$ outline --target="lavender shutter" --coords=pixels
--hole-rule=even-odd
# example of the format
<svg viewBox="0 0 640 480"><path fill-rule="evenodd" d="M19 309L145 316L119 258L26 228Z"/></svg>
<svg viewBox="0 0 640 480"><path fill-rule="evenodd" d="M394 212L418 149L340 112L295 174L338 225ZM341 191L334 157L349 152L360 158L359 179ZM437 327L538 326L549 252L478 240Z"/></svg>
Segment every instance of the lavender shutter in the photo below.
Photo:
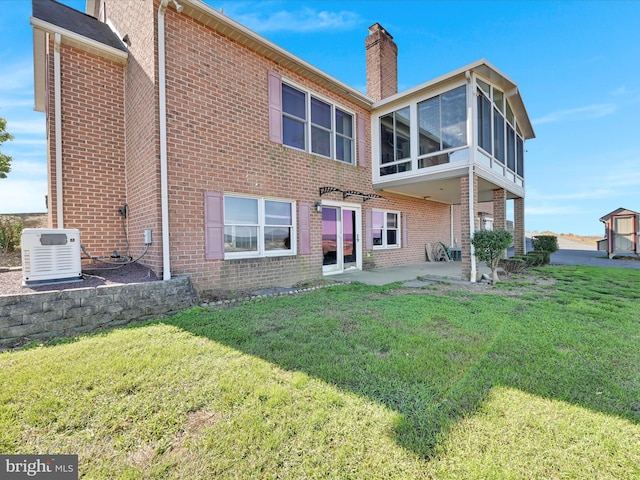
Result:
<svg viewBox="0 0 640 480"><path fill-rule="evenodd" d="M205 259L210 260L217 260L224 259L224 223L223 194L214 192L205 192L205 203L204 207L205 219Z"/></svg>
<svg viewBox="0 0 640 480"><path fill-rule="evenodd" d="M283 144L282 114L282 89L281 76L273 71L268 71L268 88L269 110L269 140L276 143Z"/></svg>
<svg viewBox="0 0 640 480"><path fill-rule="evenodd" d="M357 141L358 161L358 165L362 167L367 167L368 163L366 144L366 130L365 119L363 115L359 114L357 116Z"/></svg>
<svg viewBox="0 0 640 480"><path fill-rule="evenodd" d="M311 253L310 219L310 203L301 202L298 206L299 244L299 254L306 255Z"/></svg>
<svg viewBox="0 0 640 480"><path fill-rule="evenodd" d="M406 248L409 246L408 231L408 214L404 213L402 215L402 248Z"/></svg>
<svg viewBox="0 0 640 480"><path fill-rule="evenodd" d="M372 209L366 209L365 214L365 221L366 225L365 234L365 245L366 249L370 250L373 248L372 227Z"/></svg>

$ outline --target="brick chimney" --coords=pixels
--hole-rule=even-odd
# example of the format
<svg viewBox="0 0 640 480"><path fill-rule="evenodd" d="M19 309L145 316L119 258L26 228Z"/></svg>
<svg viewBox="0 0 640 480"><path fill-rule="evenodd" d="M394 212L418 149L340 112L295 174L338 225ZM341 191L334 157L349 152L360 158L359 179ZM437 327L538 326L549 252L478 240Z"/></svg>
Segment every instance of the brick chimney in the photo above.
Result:
<svg viewBox="0 0 640 480"><path fill-rule="evenodd" d="M367 95L377 100L381 100L398 92L397 65L397 46L392 37L378 22L369 28L369 34L366 39L365 43L366 49L366 67Z"/></svg>

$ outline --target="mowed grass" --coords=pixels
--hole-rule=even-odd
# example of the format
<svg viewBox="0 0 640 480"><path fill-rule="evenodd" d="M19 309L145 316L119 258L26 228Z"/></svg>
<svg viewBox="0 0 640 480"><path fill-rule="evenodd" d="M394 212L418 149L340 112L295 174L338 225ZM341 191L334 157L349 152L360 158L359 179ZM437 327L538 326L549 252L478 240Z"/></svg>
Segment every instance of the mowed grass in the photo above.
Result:
<svg viewBox="0 0 640 480"><path fill-rule="evenodd" d="M0 453L78 453L81 478L116 479L306 478L569 479L640 479L640 271L578 267L549 267L536 271L536 282L525 276L499 285L491 294L475 294L467 291L403 290L399 286L371 287L356 284L331 287L296 296L271 298L225 309L193 308L169 319L0 355Z"/></svg>

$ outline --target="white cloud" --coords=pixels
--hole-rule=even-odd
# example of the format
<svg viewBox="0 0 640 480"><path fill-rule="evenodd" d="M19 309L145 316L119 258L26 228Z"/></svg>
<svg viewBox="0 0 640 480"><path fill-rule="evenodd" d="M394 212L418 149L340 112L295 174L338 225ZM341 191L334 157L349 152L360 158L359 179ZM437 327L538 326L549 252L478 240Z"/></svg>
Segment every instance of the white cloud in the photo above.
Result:
<svg viewBox="0 0 640 480"><path fill-rule="evenodd" d="M11 75L0 75L0 91L10 91L27 89L31 89L33 84L33 70L31 62L22 62L14 65L7 65L2 68L6 71L11 72Z"/></svg>
<svg viewBox="0 0 640 480"><path fill-rule="evenodd" d="M573 215L581 213L585 213L583 209L574 205L565 205L543 206L527 206L525 203L525 215L543 215L547 216L552 215Z"/></svg>
<svg viewBox="0 0 640 480"><path fill-rule="evenodd" d="M10 180L14 172L10 172L7 179L0 179L0 214L15 213L34 213L46 211L45 202L45 196L47 192L47 180Z"/></svg>
<svg viewBox="0 0 640 480"><path fill-rule="evenodd" d="M46 124L44 116L42 118L34 120L15 120L7 124L7 129L12 135L16 136L20 134L29 134L42 135L44 136Z"/></svg>
<svg viewBox="0 0 640 480"><path fill-rule="evenodd" d="M14 96L7 97L5 98L0 96L0 108L33 108L34 102L33 98L22 98Z"/></svg>
<svg viewBox="0 0 640 480"><path fill-rule="evenodd" d="M600 118L612 114L617 110L616 104L606 103L604 104L594 104L572 109L560 110L546 115L532 121L533 125L538 125L548 123L553 123L561 121L570 121Z"/></svg>
<svg viewBox="0 0 640 480"><path fill-rule="evenodd" d="M527 191L527 199L532 200L544 200L549 201L554 200L582 200L602 198L606 198L615 192L609 188L598 188L596 189L582 190L556 193L545 193L538 191Z"/></svg>
<svg viewBox="0 0 640 480"><path fill-rule="evenodd" d="M269 32L309 32L329 30L348 30L358 25L361 21L358 14L348 11L341 11L335 12L324 10L320 11L310 8L303 8L295 11L282 10L271 13L260 13L236 14L231 16L252 30L262 33Z"/></svg>

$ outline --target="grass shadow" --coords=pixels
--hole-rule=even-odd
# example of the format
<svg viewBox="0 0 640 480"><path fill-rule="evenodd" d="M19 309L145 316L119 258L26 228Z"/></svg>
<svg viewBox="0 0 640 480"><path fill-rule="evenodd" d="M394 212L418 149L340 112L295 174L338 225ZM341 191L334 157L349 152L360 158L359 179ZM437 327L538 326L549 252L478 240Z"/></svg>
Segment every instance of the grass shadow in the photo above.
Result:
<svg viewBox="0 0 640 480"><path fill-rule="evenodd" d="M355 284L327 288L296 297L278 297L225 309L197 308L163 321L193 333L271 362L284 369L303 372L331 384L384 405L403 416L394 429L398 444L429 459L457 421L476 412L496 385L510 386L545 398L557 399L640 423L640 379L637 328L639 319L633 308L618 301L626 290L640 285L640 273L619 281L619 285L603 291L603 278L594 282L592 272L581 278L580 272L564 270L559 275L559 289L540 298L518 298L495 295L398 295L394 287L372 287Z"/></svg>

